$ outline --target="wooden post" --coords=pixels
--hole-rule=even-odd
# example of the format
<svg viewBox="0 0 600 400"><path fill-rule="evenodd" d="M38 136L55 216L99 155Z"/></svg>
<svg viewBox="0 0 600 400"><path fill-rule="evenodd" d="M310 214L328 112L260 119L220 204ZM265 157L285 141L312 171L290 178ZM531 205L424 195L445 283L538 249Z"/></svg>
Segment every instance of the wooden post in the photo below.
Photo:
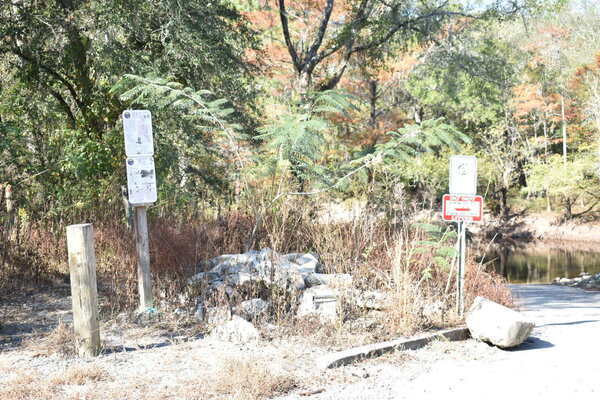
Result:
<svg viewBox="0 0 600 400"><path fill-rule="evenodd" d="M144 206L136 206L135 209L136 241L136 245L138 256L138 266L137 270L138 276L138 287L140 299L140 312L153 307L152 280L150 270L150 262L149 241L147 219L147 208Z"/></svg>
<svg viewBox="0 0 600 400"><path fill-rule="evenodd" d="M100 351L100 341L98 315L96 269L96 263L94 245L93 227L90 223L67 226L67 240L70 274L73 316L75 334L79 355L89 357L98 355Z"/></svg>

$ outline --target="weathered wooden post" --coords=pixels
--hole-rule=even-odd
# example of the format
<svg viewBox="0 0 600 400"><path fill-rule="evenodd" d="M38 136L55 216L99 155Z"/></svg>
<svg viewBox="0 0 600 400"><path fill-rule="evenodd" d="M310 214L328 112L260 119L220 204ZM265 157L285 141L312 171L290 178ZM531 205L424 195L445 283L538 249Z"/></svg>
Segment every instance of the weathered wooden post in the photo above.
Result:
<svg viewBox="0 0 600 400"><path fill-rule="evenodd" d="M138 285L140 300L140 311L146 311L153 307L152 281L150 267L149 236L147 218L147 206L157 202L157 193L155 167L153 156L154 152L151 113L147 110L125 110L123 114L123 121L126 156L127 188L128 204L135 208L135 227L136 245L138 257Z"/></svg>
<svg viewBox="0 0 600 400"><path fill-rule="evenodd" d="M100 351L100 340L98 314L96 268L93 227L90 223L67 226L67 241L70 275L74 328L78 351L79 355L89 357L98 355Z"/></svg>
<svg viewBox="0 0 600 400"><path fill-rule="evenodd" d="M137 270L138 280L138 287L140 299L140 309L143 310L153 307L153 303L152 282L150 268L150 260L149 239L147 219L147 209L144 205L140 207L135 207L135 223L136 245L138 257L138 266Z"/></svg>

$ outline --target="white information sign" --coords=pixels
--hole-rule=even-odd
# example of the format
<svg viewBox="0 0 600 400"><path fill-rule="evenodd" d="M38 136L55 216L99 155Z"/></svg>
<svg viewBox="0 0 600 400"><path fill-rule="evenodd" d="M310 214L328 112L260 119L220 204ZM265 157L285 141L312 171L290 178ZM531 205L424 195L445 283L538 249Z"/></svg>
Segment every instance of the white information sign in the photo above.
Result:
<svg viewBox="0 0 600 400"><path fill-rule="evenodd" d="M464 156L452 156L450 159L450 169L449 190L450 194L475 195L477 190L477 160L475 156Z"/></svg>
<svg viewBox="0 0 600 400"><path fill-rule="evenodd" d="M134 156L126 158L126 164L129 202L134 206L154 203L157 199L157 190L155 170L154 160L152 156Z"/></svg>
<svg viewBox="0 0 600 400"><path fill-rule="evenodd" d="M122 115L123 119L124 134L125 140L125 152L128 157L139 155L154 155L153 138L151 113L147 110L125 110Z"/></svg>

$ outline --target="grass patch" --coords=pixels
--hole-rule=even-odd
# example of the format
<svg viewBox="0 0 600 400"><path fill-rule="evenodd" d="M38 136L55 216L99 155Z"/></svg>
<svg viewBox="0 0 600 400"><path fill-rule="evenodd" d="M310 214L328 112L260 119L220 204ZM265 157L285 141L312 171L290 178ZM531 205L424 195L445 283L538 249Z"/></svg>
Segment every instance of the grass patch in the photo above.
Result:
<svg viewBox="0 0 600 400"><path fill-rule="evenodd" d="M95 364L87 364L83 365L75 365L68 368L62 372L53 376L50 380L51 385L83 385L94 382L106 381L110 379L110 377L106 370Z"/></svg>
<svg viewBox="0 0 600 400"><path fill-rule="evenodd" d="M223 361L221 365L218 369L212 381L212 391L217 394L222 395L226 395L228 399L237 400L259 400L269 398L286 393L297 387L297 382L295 377L289 373L275 372L271 367L270 369L266 360L256 359L229 358Z"/></svg>

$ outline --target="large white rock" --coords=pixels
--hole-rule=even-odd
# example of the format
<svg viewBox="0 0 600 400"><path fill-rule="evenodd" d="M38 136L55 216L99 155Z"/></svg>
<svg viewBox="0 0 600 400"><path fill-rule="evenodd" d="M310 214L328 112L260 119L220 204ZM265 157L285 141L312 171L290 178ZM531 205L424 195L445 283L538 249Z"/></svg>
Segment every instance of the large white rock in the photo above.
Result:
<svg viewBox="0 0 600 400"><path fill-rule="evenodd" d="M525 318L522 314L482 297L477 297L468 312L466 318L466 324L470 331L473 338L490 343L502 348L508 348L517 346L527 339L535 325L533 322Z"/></svg>
<svg viewBox="0 0 600 400"><path fill-rule="evenodd" d="M348 288L352 286L353 280L352 275L348 274L329 274L313 273L309 273L304 276L304 280L307 287L312 287L320 285L325 285L336 288Z"/></svg>
<svg viewBox="0 0 600 400"><path fill-rule="evenodd" d="M253 299L247 300L240 303L236 310L241 316L247 320L251 321L263 316L266 315L270 305L269 302L263 300L259 298L255 298Z"/></svg>
<svg viewBox="0 0 600 400"><path fill-rule="evenodd" d="M222 325L218 326L212 330L210 336L219 340L242 343L258 340L260 336L259 331L249 322L238 316L233 316L231 320Z"/></svg>
<svg viewBox="0 0 600 400"><path fill-rule="evenodd" d="M294 257L282 256L270 249L266 248L259 251L251 251L241 254L222 255L209 260L205 263L211 270L194 275L189 282L191 286L205 281L209 288L215 288L223 284L229 287L235 287L243 285L249 282L263 282L269 285L273 284L285 289L299 291L305 289L304 275L315 271L317 259L310 254L302 256L294 254Z"/></svg>

